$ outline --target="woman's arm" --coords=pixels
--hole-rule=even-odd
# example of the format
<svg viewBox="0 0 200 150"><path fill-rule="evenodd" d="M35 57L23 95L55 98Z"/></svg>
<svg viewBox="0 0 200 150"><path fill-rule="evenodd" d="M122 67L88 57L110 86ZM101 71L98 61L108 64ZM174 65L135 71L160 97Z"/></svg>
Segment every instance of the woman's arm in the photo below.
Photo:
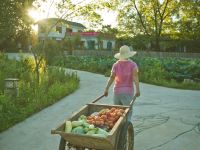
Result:
<svg viewBox="0 0 200 150"><path fill-rule="evenodd" d="M105 89L104 94L106 96L108 96L108 91L113 82L115 78L115 75L112 73L110 76Z"/></svg>
<svg viewBox="0 0 200 150"><path fill-rule="evenodd" d="M133 71L133 76L136 89L136 91L135 96L138 97L140 96L140 91L139 84L139 80L138 69Z"/></svg>

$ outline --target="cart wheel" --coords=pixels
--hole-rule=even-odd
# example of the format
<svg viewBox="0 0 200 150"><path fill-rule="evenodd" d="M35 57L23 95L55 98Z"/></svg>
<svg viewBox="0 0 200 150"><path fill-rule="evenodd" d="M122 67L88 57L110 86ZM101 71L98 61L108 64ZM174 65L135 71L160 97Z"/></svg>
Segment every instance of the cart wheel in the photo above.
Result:
<svg viewBox="0 0 200 150"><path fill-rule="evenodd" d="M59 146L59 150L65 150L66 142L66 140L65 139L61 137Z"/></svg>
<svg viewBox="0 0 200 150"><path fill-rule="evenodd" d="M133 150L134 148L134 131L133 126L131 122L127 122L121 129L121 130L119 134L117 145L117 150Z"/></svg>

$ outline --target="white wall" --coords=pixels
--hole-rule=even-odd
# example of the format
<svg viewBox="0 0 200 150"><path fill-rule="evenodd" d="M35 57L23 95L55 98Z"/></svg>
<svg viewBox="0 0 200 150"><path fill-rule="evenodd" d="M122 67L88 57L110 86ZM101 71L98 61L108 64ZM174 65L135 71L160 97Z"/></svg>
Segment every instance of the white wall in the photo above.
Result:
<svg viewBox="0 0 200 150"><path fill-rule="evenodd" d="M95 44L97 44L98 42L97 38L95 37L81 37L81 41L84 41L84 47L88 48L86 47L88 47L87 42L87 41L92 40L96 41L95 42ZM110 42L112 43L112 49L116 48L115 47L115 40L101 40L103 41L103 48L106 49L107 49L107 42L111 41ZM95 45L95 48L98 49L98 45L97 45Z"/></svg>
<svg viewBox="0 0 200 150"><path fill-rule="evenodd" d="M64 38L66 33L66 27L68 26L64 25L62 27L62 33L54 32L56 31L56 27L55 26L52 30L54 31L50 32L49 31L48 37L50 37L51 39L51 37L55 38L60 39ZM78 32L79 30L83 31L85 29L81 27L71 26L72 28L72 32ZM46 34L42 33L37 34L40 36L38 37L43 37L44 39L45 35Z"/></svg>

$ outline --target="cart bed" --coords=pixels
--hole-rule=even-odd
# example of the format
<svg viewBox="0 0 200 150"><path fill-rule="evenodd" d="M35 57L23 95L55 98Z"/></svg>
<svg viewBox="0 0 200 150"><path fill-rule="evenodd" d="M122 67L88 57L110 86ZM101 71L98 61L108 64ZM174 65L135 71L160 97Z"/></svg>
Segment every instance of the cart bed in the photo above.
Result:
<svg viewBox="0 0 200 150"><path fill-rule="evenodd" d="M113 128L109 131L109 135L105 138L101 137L97 137L90 135L80 134L68 133L64 132L65 126L65 122L64 122L59 126L51 131L52 134L58 134L68 142L73 145L81 147L90 148L100 149L107 150L114 150L115 148L118 137L118 134L120 129L125 122L127 122L127 116L130 106L112 105L97 104L93 103L89 103L81 108L78 112L74 113L71 118L67 119L71 121L77 120L81 115L90 116L93 112L97 112L101 110L106 108L110 108L114 107L124 109L125 111L123 115L118 119Z"/></svg>

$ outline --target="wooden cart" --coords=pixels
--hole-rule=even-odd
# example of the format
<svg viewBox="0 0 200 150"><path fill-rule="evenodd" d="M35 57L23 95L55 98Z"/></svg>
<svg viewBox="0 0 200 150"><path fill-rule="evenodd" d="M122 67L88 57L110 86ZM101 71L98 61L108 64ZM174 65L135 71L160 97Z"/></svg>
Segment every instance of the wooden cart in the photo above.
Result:
<svg viewBox="0 0 200 150"><path fill-rule="evenodd" d="M71 121L77 120L81 115L83 115L88 116L94 112L100 111L102 109L114 107L119 108L121 108L125 110L124 114L118 119L114 126L110 131L107 137L106 138L93 136L91 135L68 133L64 132L65 126L65 122L64 122L55 129L51 129L51 134L59 134L61 137L59 148L59 150L124 150L128 149L129 150L133 150L134 144L134 131L132 123L128 121L128 115L130 108L135 100L135 96L129 106L116 105L96 104L94 103L104 97L104 95L102 95L90 103L89 103L84 106L77 112L73 114L71 118L67 119Z"/></svg>

